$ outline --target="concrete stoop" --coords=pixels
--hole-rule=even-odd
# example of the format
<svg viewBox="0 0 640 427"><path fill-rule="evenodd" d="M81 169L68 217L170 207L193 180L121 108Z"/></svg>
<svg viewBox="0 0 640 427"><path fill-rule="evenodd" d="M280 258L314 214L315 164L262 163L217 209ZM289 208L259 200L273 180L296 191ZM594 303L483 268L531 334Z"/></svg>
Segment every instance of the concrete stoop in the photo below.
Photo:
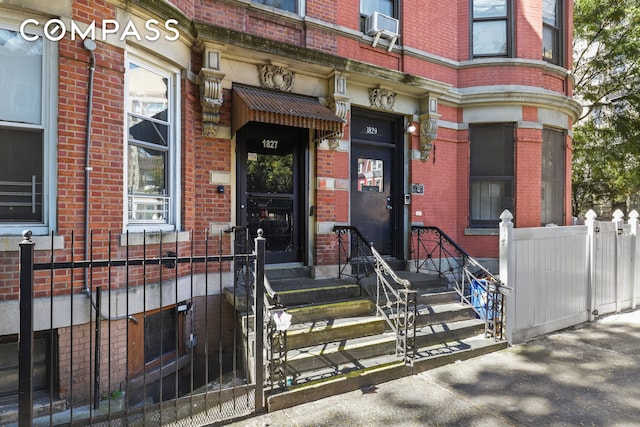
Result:
<svg viewBox="0 0 640 427"><path fill-rule="evenodd" d="M448 291L442 279L404 273L418 292L418 314L416 320L416 357L407 364L396 353L396 336L385 319L377 315L375 305L358 284L344 280L315 280L298 273L272 272L269 278L272 288L277 292L281 302L292 316L292 324L287 333L287 358L286 379L288 386L284 389L277 388L267 392L267 410L272 411L377 384L455 362L506 348L508 343L484 339L484 321L477 319L473 309L460 303L457 293Z"/></svg>

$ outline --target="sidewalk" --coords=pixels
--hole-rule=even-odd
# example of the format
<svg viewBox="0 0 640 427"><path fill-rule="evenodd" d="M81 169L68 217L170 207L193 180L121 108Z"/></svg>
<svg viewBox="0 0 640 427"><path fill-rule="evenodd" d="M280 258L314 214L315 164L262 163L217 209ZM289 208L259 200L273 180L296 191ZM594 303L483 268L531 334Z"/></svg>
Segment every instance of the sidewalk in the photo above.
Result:
<svg viewBox="0 0 640 427"><path fill-rule="evenodd" d="M499 352L464 361L372 387L269 413L233 423L233 427L336 426L567 426L640 426L640 311L607 316L592 324L560 332Z"/></svg>

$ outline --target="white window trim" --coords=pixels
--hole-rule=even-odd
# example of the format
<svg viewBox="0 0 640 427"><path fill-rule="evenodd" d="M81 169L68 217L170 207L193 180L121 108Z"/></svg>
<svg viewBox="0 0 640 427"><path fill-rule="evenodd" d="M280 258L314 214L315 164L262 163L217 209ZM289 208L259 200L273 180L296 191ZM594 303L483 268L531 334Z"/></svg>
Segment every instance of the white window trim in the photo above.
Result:
<svg viewBox="0 0 640 427"><path fill-rule="evenodd" d="M26 125L21 123L7 122L0 122L3 127L38 129L43 130L43 195L42 199L43 205L43 222L37 223L32 222L20 223L0 223L0 235L14 236L19 235L26 229L31 230L34 235L47 235L54 231L57 219L57 154L58 124L57 120L58 112L58 54L57 43L47 40L39 30L30 28L31 33L43 36L42 89L42 102L41 121L40 125ZM0 22L0 27L9 30L19 32L19 24L23 18L12 16L9 11L3 10L7 15Z"/></svg>
<svg viewBox="0 0 640 427"><path fill-rule="evenodd" d="M128 80L125 74L125 100L123 114L123 142L124 146L123 155L123 186L122 190L123 196L123 231L136 233L140 232L173 231L180 229L181 219L181 212L180 153L181 149L180 132L180 104L181 100L180 85L180 69L165 62L159 58L141 50L129 47L125 54L125 73L129 70L129 63L132 62L168 77L170 81L169 109L168 114L171 123L169 137L168 174L167 178L171 201L169 209L169 223L165 224L143 223L130 224L128 220L128 127L127 119L129 99Z"/></svg>

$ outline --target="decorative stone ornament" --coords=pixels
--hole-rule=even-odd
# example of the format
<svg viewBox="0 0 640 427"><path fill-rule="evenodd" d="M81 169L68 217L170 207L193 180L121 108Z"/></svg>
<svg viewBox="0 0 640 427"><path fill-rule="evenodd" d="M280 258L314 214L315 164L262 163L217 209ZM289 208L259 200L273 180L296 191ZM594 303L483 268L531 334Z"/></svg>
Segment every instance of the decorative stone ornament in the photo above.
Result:
<svg viewBox="0 0 640 427"><path fill-rule="evenodd" d="M202 128L203 136L208 137L215 137L217 132L217 127L220 117L219 111L223 101L223 97L222 80L225 75L211 69L202 68L199 74L200 82L200 99L202 110Z"/></svg>
<svg viewBox="0 0 640 427"><path fill-rule="evenodd" d="M261 85L266 88L270 89L274 89L286 92L290 92L292 91L295 73L280 66L275 66L266 64L258 66Z"/></svg>
<svg viewBox="0 0 640 427"><path fill-rule="evenodd" d="M430 154L433 149L433 142L437 136L438 125L437 120L438 119L432 118L428 115L424 115L427 117L421 117L420 126L420 157L422 161L428 160Z"/></svg>
<svg viewBox="0 0 640 427"><path fill-rule="evenodd" d="M381 109L392 111L395 103L396 97L396 93L388 89L380 88L369 88L369 94L371 106Z"/></svg>

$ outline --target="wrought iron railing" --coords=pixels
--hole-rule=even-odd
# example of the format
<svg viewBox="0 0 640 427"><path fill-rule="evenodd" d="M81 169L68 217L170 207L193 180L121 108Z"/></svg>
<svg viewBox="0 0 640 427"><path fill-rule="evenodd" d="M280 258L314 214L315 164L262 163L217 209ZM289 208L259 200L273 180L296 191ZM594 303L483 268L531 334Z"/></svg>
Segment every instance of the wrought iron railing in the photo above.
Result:
<svg viewBox="0 0 640 427"><path fill-rule="evenodd" d="M20 246L20 365L18 423L25 426L33 424L54 425L54 417L71 425L87 425L109 423L159 425L188 418L195 424L202 425L248 414L263 408L263 333L257 334L254 346L236 327L236 322L225 316L225 285L233 285L233 300L242 298L240 291L245 286L248 310L255 312L256 330L263 331L263 298L256 298L255 309L250 294L264 295L264 239L256 239L256 250L225 255L230 242L221 235L218 240L192 235L183 243L177 235L161 234L158 241L152 240L155 235L142 233L139 247L125 235L106 233L90 233L90 259L74 260L78 243L73 234L64 237L67 244L64 249L42 248L49 253L34 255L35 244L27 231ZM43 414L34 414L32 372L34 328L39 325L44 329L40 336L49 337L49 348L44 350L48 373L44 391L50 397ZM88 269L87 284L79 277L84 269ZM255 356L255 370L249 366L249 358ZM246 354L239 349L252 349L254 355ZM64 408L61 413L54 413L63 402ZM163 236L171 238L165 245Z"/></svg>
<svg viewBox="0 0 640 427"><path fill-rule="evenodd" d="M408 364L416 355L416 344L415 340L416 332L417 302L416 291L410 289L411 285L408 280L400 278L371 244L367 242L357 228L350 226L337 226L333 228L338 238L338 259L339 277L353 277L371 300L375 302L376 314L383 317L389 326L396 333L396 355L402 358ZM375 273L375 285L368 280L371 274Z"/></svg>
<svg viewBox="0 0 640 427"><path fill-rule="evenodd" d="M263 339L266 344L266 371L268 375L265 379L265 385L270 386L272 390L276 387L287 388L287 347L286 342L288 325L286 322L288 314L285 307L280 303L280 297L271 285L263 271L262 276L262 308L262 317L264 321ZM257 307L253 305L255 294L255 286L258 282L258 273L253 264L253 259L246 259L239 256L236 263L236 283L245 288L240 291L248 298L247 304L258 325L258 316L255 316ZM253 246L247 227L243 226L234 226L228 231L234 233L234 252L239 253L245 253L252 250ZM263 230L258 228L257 233L259 240L263 238ZM245 334L249 334L250 327L247 323L244 327ZM250 316L245 316L246 322Z"/></svg>
<svg viewBox="0 0 640 427"><path fill-rule="evenodd" d="M500 340L504 339L505 303L505 297L509 292L510 288L503 284L497 276L493 274L468 254L452 239L438 227L430 226L412 226L412 251L415 261L416 271L430 274L434 274L446 279L449 286L459 294L462 302L473 307L479 317L485 321L485 336Z"/></svg>

